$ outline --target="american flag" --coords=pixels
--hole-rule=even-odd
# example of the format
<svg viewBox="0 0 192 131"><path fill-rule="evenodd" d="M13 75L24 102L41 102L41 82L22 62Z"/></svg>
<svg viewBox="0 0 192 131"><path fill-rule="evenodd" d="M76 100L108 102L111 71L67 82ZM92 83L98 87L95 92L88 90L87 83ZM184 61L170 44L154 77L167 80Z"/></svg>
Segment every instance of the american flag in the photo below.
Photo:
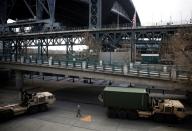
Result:
<svg viewBox="0 0 192 131"><path fill-rule="evenodd" d="M132 27L133 29L136 28L137 24L136 26L136 16L137 12L135 11L132 21Z"/></svg>

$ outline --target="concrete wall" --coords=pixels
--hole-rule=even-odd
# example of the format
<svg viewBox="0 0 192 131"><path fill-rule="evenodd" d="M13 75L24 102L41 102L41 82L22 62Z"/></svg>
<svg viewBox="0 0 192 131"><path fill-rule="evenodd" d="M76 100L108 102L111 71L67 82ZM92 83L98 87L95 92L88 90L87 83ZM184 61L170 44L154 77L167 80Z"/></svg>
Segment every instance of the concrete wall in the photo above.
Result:
<svg viewBox="0 0 192 131"><path fill-rule="evenodd" d="M110 63L110 57L111 59L111 63L127 63L131 61L131 51L127 51L129 52L110 52L112 53L108 52L101 52L99 55L99 59L104 61L105 62Z"/></svg>

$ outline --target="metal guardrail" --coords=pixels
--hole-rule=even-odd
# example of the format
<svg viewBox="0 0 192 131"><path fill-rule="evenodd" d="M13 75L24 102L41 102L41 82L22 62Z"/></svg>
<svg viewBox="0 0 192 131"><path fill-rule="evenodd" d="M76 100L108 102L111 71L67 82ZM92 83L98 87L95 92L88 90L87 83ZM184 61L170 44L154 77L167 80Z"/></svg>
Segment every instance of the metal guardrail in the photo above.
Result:
<svg viewBox="0 0 192 131"><path fill-rule="evenodd" d="M85 61L77 61L57 60L47 60L49 61L36 60L25 59L16 61L22 64L32 64L43 65L53 67L61 67L71 69L83 70L87 71L100 72L110 73L112 74L127 75L137 77L143 77L160 79L171 80L175 81L178 80L192 81L192 70L187 70L183 67L182 66L178 66L160 65L147 65L131 64L133 63L121 65L122 64L113 64L101 63ZM16 62L7 59L6 62Z"/></svg>
<svg viewBox="0 0 192 131"><path fill-rule="evenodd" d="M39 30L38 27L35 31L33 27L33 30L30 29L32 28L30 28L24 32L16 31L18 32L8 31L4 31L0 32L3 35L17 34L22 33L26 34L35 33L51 32L64 31L87 31L102 30L100 31L105 30L113 30L128 29L132 29L132 24L128 24L129 23L125 24L116 25L118 24L103 25L101 28L89 28L89 26L77 27L73 27L61 26L57 28L54 29L50 28L52 29L47 28ZM188 26L192 26L192 23L186 23L182 24L174 24L170 25L164 24L160 25L144 26L138 26L135 28L133 29L140 29L157 28L164 28L177 27ZM8 28L8 26L6 27L0 26L0 30L3 30L4 28Z"/></svg>

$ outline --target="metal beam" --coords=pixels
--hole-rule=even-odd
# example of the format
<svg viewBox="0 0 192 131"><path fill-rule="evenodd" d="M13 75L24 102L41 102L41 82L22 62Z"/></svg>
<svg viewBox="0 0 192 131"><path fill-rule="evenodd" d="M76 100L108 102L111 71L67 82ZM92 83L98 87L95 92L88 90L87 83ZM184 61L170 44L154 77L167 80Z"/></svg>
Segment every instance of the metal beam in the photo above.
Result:
<svg viewBox="0 0 192 131"><path fill-rule="evenodd" d="M35 14L34 13L29 5L26 0L23 0L28 9L33 17L34 18L35 18Z"/></svg>
<svg viewBox="0 0 192 131"><path fill-rule="evenodd" d="M48 9L46 7L42 1L43 0L38 0L41 5L47 14L50 16Z"/></svg>
<svg viewBox="0 0 192 131"><path fill-rule="evenodd" d="M47 0L48 5L49 9L50 18L51 22L51 24L53 24L55 20L55 8L56 0Z"/></svg>
<svg viewBox="0 0 192 131"><path fill-rule="evenodd" d="M111 29L113 28L107 29L96 29L68 31L59 31L47 32L25 33L12 33L4 34L0 37L0 41L3 41L3 46L4 58L6 59L10 58L10 60L15 53L15 51L22 52L15 58L19 58L22 53L23 48L27 48L22 45L28 44L25 46L30 47L38 47L39 45L37 41L41 41L42 45L40 48L42 48L43 53L39 53L44 56L48 56L48 46L64 46L67 48L68 54L72 49L73 51L73 45L82 45L83 43L84 42L75 43L75 39L81 38L82 41L85 36L84 33L89 33L93 36L94 36L96 40L98 40L101 45L103 45L103 50L106 51L110 47L109 51L111 51L116 48L120 47L122 43L132 45L132 59L133 63L135 61L136 51L135 45L138 44L145 44L143 45L151 44L156 45L154 44L159 44L159 49L161 46L161 44L166 42L165 39L166 39L172 35L178 31L176 30L183 29L192 28L192 25L187 25L183 26L175 26L151 27L145 28L147 27L141 27L136 29L126 28L122 28L116 29L118 28ZM158 52L158 49L155 49L156 52ZM19 43L20 47L19 45L15 43Z"/></svg>
<svg viewBox="0 0 192 131"><path fill-rule="evenodd" d="M102 22L102 0L89 0L89 28L92 29L101 28Z"/></svg>
<svg viewBox="0 0 192 131"><path fill-rule="evenodd" d="M36 16L38 20L41 20L43 17L43 8L41 6L40 0L36 0Z"/></svg>

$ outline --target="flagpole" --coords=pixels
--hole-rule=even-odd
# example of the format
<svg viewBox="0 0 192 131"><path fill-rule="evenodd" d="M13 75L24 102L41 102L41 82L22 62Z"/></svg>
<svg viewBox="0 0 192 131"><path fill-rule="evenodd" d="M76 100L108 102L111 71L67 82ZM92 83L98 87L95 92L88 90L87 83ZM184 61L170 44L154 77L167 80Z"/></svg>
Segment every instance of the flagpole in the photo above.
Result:
<svg viewBox="0 0 192 131"><path fill-rule="evenodd" d="M132 23L132 29L136 28L137 24L135 23L137 22L136 19L137 14L136 16L137 13L135 9L135 12L133 16Z"/></svg>

